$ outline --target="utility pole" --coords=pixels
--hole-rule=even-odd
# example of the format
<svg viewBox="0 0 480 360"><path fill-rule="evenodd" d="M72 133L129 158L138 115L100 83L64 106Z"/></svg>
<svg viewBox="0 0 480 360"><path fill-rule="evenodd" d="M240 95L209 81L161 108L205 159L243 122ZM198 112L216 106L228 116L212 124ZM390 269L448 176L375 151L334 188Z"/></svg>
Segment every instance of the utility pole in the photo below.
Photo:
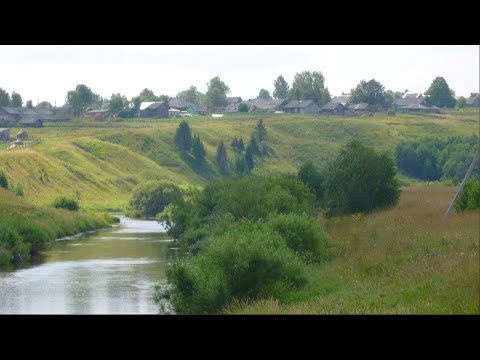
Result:
<svg viewBox="0 0 480 360"><path fill-rule="evenodd" d="M474 158L462 182L454 197L447 210L444 216L443 220L446 221L448 218L456 202L466 183L470 177L477 162L478 162L480 153L480 148L477 148Z"/></svg>

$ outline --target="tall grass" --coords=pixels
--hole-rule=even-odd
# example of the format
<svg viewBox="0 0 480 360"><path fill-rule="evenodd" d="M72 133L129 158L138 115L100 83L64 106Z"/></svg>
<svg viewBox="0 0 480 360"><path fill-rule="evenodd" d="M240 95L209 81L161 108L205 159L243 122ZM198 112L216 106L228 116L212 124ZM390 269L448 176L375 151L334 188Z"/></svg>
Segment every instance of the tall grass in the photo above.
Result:
<svg viewBox="0 0 480 360"><path fill-rule="evenodd" d="M454 187L422 187L404 188L398 205L394 208L366 215L355 215L325 220L327 231L337 246L331 250L334 260L325 265L310 265L310 287L304 291L291 294L289 301L281 303L277 300L264 300L253 303L238 303L229 309L230 313L305 314L478 314L480 310L479 224L479 211L453 214L448 222L443 222L443 215L456 190Z"/></svg>

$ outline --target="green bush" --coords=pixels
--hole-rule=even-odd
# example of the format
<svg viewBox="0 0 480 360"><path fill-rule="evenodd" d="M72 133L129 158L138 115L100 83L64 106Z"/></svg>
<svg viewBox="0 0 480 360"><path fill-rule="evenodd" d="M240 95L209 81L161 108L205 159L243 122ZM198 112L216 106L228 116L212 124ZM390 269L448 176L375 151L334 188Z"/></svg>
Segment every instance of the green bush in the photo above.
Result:
<svg viewBox="0 0 480 360"><path fill-rule="evenodd" d="M292 250L288 248L285 241L278 233L272 232L269 226L247 220L243 220L222 234L208 239L202 245L202 251L196 256L192 257L185 261L173 264L167 271L167 276L171 287L160 291L157 295L157 301L167 297L177 312L184 314L207 314L218 313L234 299L243 300L269 297L273 296L278 297L286 292L303 286L306 282L303 263L299 257Z"/></svg>
<svg viewBox="0 0 480 360"><path fill-rule="evenodd" d="M324 181L323 177L317 168L313 164L310 160L301 166L298 172L298 179L312 190L315 195L317 202L319 202L323 199L324 193L323 183Z"/></svg>
<svg viewBox="0 0 480 360"><path fill-rule="evenodd" d="M466 184L455 205L455 210L458 211L473 210L480 209L480 180L471 178Z"/></svg>
<svg viewBox="0 0 480 360"><path fill-rule="evenodd" d="M170 182L164 181L151 181L137 185L133 190L129 203L127 211L127 215L134 217L152 217L163 211L166 206L179 199L182 197L182 191L178 186Z"/></svg>
<svg viewBox="0 0 480 360"><path fill-rule="evenodd" d="M2 171L4 170L0 170L0 187L5 188L3 189L8 189L8 181L4 172Z"/></svg>
<svg viewBox="0 0 480 360"><path fill-rule="evenodd" d="M322 224L315 219L302 214L271 214L267 220L266 224L271 228L272 232L276 232L284 238L288 247L296 252L306 261L321 261L327 258L326 250L328 243L328 236Z"/></svg>
<svg viewBox="0 0 480 360"><path fill-rule="evenodd" d="M340 215L361 212L368 212L378 208L395 205L398 201L400 193L398 180L394 162L387 153L378 153L372 148L357 141L352 141L341 151L339 156L329 165L325 183L325 202L327 209L326 215L330 217Z"/></svg>
<svg viewBox="0 0 480 360"><path fill-rule="evenodd" d="M60 196L56 198L55 198L52 204L53 207L66 209L72 211L76 211L79 209L79 205L77 201L71 198L69 198L65 196Z"/></svg>

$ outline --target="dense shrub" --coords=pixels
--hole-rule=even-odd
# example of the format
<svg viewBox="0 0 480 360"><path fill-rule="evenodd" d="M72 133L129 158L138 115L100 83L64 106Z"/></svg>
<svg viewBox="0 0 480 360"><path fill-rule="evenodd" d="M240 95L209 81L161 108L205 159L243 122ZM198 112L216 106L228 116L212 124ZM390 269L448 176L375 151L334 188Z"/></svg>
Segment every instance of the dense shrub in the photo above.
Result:
<svg viewBox="0 0 480 360"><path fill-rule="evenodd" d="M324 180L322 175L319 170L315 167L310 160L301 166L298 172L298 179L303 183L309 187L314 193L317 201L319 202L323 199L324 193L324 189L323 184Z"/></svg>
<svg viewBox="0 0 480 360"><path fill-rule="evenodd" d="M341 151L339 156L329 165L325 183L325 201L327 209L326 216L333 216L361 212L367 212L376 208L394 205L398 202L400 191L394 162L387 153L378 153L372 148L357 141L352 141Z"/></svg>
<svg viewBox="0 0 480 360"><path fill-rule="evenodd" d="M76 200L69 198L65 196L60 196L56 198L55 198L53 202L52 201L52 206L56 208L61 208L73 211L77 211L79 208L78 202Z"/></svg>
<svg viewBox="0 0 480 360"><path fill-rule="evenodd" d="M130 199L127 211L129 216L138 217L152 217L163 211L165 207L181 197L182 193L181 189L176 185L170 182L164 181L150 181L138 185L134 188Z"/></svg>
<svg viewBox="0 0 480 360"><path fill-rule="evenodd" d="M0 168L0 187L5 188L3 189L8 189L8 181L4 172Z"/></svg>
<svg viewBox="0 0 480 360"><path fill-rule="evenodd" d="M277 233L272 233L266 224L257 224L247 219L233 226L221 235L210 238L203 243L201 252L187 261L174 263L167 271L167 276L171 287L161 291L158 298L168 298L177 312L185 314L210 314L219 312L234 299L242 300L262 297L279 296L286 291L299 288L306 283L303 264L298 256L288 248L284 239Z"/></svg>
<svg viewBox="0 0 480 360"><path fill-rule="evenodd" d="M473 210L480 209L480 180L471 178L466 184L456 203L455 204L455 210L458 211Z"/></svg>

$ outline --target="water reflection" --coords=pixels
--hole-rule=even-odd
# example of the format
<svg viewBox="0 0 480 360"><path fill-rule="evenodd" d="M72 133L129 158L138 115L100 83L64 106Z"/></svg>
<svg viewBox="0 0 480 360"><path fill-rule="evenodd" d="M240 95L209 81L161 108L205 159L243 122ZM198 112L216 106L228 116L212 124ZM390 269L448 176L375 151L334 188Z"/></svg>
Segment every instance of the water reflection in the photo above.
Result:
<svg viewBox="0 0 480 360"><path fill-rule="evenodd" d="M42 264L9 272L0 273L0 313L21 314L139 314L158 313L158 307L153 301L154 285L165 281L165 265L172 259L179 255L178 250L172 249L172 240L167 238L164 227L155 221L140 221L121 217L120 225L104 230L60 241L46 254Z"/></svg>

